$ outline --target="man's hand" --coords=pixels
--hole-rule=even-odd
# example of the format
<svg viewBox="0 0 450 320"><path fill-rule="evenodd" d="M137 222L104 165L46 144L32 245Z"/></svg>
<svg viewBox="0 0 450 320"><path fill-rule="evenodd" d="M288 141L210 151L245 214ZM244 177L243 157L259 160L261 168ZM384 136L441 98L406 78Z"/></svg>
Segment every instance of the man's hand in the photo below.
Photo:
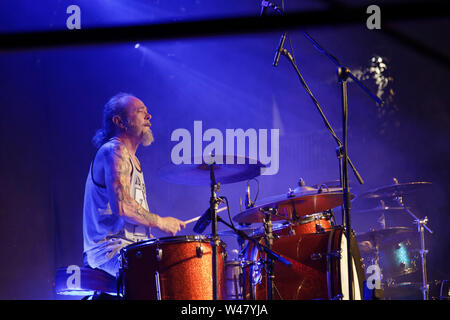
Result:
<svg viewBox="0 0 450 320"><path fill-rule="evenodd" d="M159 229L164 232L172 235L173 236L175 235L180 231L185 228L186 224L182 221L173 217L158 217L158 222L156 226Z"/></svg>

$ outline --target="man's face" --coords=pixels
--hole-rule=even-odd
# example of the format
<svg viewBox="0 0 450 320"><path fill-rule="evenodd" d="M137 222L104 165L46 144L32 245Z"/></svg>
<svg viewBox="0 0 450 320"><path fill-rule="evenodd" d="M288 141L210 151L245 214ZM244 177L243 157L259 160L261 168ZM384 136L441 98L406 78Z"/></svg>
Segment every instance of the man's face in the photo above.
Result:
<svg viewBox="0 0 450 320"><path fill-rule="evenodd" d="M150 122L151 116L148 112L146 107L142 101L137 98L129 97L127 103L126 109L127 119L127 134L128 134L134 137L138 137L144 146L149 146L154 140L153 134L150 128L151 124Z"/></svg>

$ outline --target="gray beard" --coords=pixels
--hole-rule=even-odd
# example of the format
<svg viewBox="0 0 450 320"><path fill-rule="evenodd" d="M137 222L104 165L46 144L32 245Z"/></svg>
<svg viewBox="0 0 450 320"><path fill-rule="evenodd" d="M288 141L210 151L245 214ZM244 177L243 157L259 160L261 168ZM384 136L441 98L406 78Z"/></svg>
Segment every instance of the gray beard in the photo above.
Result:
<svg viewBox="0 0 450 320"><path fill-rule="evenodd" d="M150 146L154 141L154 137L152 132L150 128L149 129L149 130L144 131L144 134L142 136L142 145L145 146Z"/></svg>

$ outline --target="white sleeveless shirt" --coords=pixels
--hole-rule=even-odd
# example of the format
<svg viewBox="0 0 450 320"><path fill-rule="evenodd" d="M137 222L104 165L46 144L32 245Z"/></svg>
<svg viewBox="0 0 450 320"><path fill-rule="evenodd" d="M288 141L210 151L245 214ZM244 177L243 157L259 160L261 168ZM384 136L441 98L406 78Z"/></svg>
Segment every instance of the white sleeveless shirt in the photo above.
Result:
<svg viewBox="0 0 450 320"><path fill-rule="evenodd" d="M123 218L117 213L113 213L110 207L106 186L94 182L93 173L94 160L91 164L86 182L85 189L83 215L83 226L84 250L85 260L91 268L96 268L104 264L113 258L117 256L120 250L127 245L150 238L150 228L125 222ZM136 167L130 156L129 160L132 166L132 172L130 178L130 196L134 199L144 208L148 210L148 204L146 198L146 190L144 180L143 172Z"/></svg>

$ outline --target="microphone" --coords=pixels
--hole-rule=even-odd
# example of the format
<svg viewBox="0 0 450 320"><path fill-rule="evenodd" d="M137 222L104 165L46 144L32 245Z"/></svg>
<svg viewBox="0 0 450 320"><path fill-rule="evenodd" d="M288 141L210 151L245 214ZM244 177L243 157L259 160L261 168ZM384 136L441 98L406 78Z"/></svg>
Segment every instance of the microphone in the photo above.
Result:
<svg viewBox="0 0 450 320"><path fill-rule="evenodd" d="M263 0L261 2L261 9L260 16L265 16L266 14L267 7L269 6L269 1Z"/></svg>
<svg viewBox="0 0 450 320"><path fill-rule="evenodd" d="M194 232L199 233L199 234L203 232L210 223L211 221L211 216L210 209L209 207L199 219L193 228Z"/></svg>
<svg viewBox="0 0 450 320"><path fill-rule="evenodd" d="M284 43L286 39L287 34L288 33L284 32L280 39L280 41L274 58L273 65L275 68L278 65L281 53L283 50Z"/></svg>

